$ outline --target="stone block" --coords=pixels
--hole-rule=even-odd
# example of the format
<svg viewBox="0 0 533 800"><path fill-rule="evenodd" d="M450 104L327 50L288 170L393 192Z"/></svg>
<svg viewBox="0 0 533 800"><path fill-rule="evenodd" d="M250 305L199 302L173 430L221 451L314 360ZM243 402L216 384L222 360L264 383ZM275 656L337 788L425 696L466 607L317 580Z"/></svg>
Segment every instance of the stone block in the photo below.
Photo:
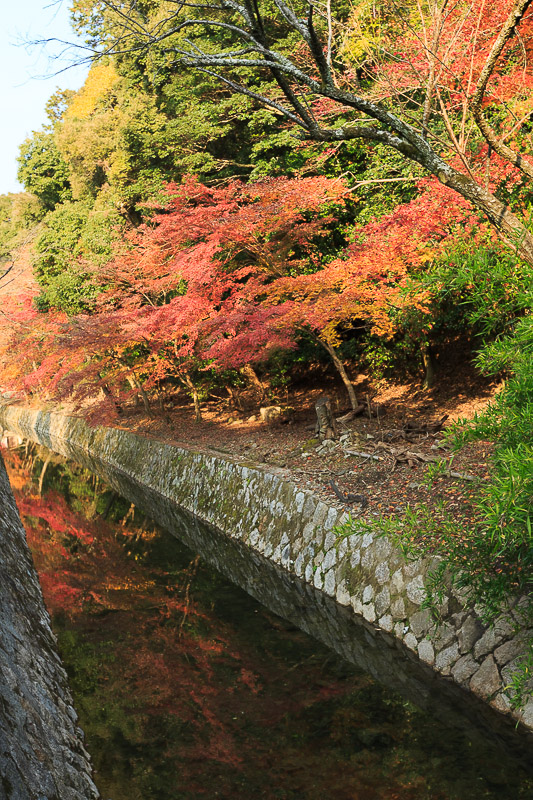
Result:
<svg viewBox="0 0 533 800"><path fill-rule="evenodd" d="M496 693L501 687L501 679L499 671L493 656L489 655L483 662L478 670L473 676L470 681L470 689L483 699L487 699Z"/></svg>
<svg viewBox="0 0 533 800"><path fill-rule="evenodd" d="M390 591L386 585L376 596L375 600L375 604L377 615L381 616L389 609L390 605Z"/></svg>
<svg viewBox="0 0 533 800"><path fill-rule="evenodd" d="M369 603L374 597L374 590L373 586L369 584L369 585L365 586L362 596L362 602L365 603Z"/></svg>
<svg viewBox="0 0 533 800"><path fill-rule="evenodd" d="M337 602L341 605L346 606L350 605L350 594L348 590L344 581L340 581L337 586L336 592L336 596Z"/></svg>
<svg viewBox="0 0 533 800"><path fill-rule="evenodd" d="M360 598L356 596L352 596L350 600L351 605L355 614L362 615L363 605Z"/></svg>
<svg viewBox="0 0 533 800"><path fill-rule="evenodd" d="M511 612L512 617L514 621L520 624L524 624L524 614L528 619L528 610L530 607L530 600L526 597L521 597L514 607Z"/></svg>
<svg viewBox="0 0 533 800"><path fill-rule="evenodd" d="M408 632L403 639L404 643L410 650L417 651L418 641L416 637L412 632Z"/></svg>
<svg viewBox="0 0 533 800"><path fill-rule="evenodd" d="M435 651L440 651L452 643L456 637L456 632L454 628L446 622L437 628L434 639Z"/></svg>
<svg viewBox="0 0 533 800"><path fill-rule="evenodd" d="M389 614L385 615L378 620L378 623L381 629L389 633L393 631L393 621L392 616Z"/></svg>
<svg viewBox="0 0 533 800"><path fill-rule="evenodd" d="M429 665L433 665L435 660L435 654L434 649L432 644L429 640L425 639L419 643L417 648L419 657L423 662Z"/></svg>
<svg viewBox="0 0 533 800"><path fill-rule="evenodd" d="M364 550L361 559L361 564L365 569L370 570L375 566L376 560L376 556L373 548L368 548Z"/></svg>
<svg viewBox="0 0 533 800"><path fill-rule="evenodd" d="M499 619L492 627L488 628L474 646L474 657L479 658L485 655L492 652L504 641L512 636L513 632L513 628L509 621L504 619Z"/></svg>
<svg viewBox="0 0 533 800"><path fill-rule="evenodd" d="M459 650L458 645L456 642L438 653L435 660L435 668L444 675L450 674L452 666L459 659Z"/></svg>
<svg viewBox="0 0 533 800"><path fill-rule="evenodd" d="M512 684L515 677L521 670L522 660L522 656L519 656L514 659L501 668L502 683L506 686L510 686ZM533 693L533 676L526 683L523 689L524 694Z"/></svg>
<svg viewBox="0 0 533 800"><path fill-rule="evenodd" d="M468 615L469 614L465 610L455 613L450 616L450 621L457 630L461 627Z"/></svg>
<svg viewBox="0 0 533 800"><path fill-rule="evenodd" d="M390 570L388 565L386 562L378 563L378 565L375 572L375 576L378 583L382 584L386 583L389 579L390 575Z"/></svg>
<svg viewBox="0 0 533 800"><path fill-rule="evenodd" d="M382 562L386 561L389 557L392 551L392 542L387 538L383 537L378 539L375 543L374 548L376 555L378 561Z"/></svg>
<svg viewBox="0 0 533 800"><path fill-rule="evenodd" d="M362 611L364 619L371 623L373 623L376 619L376 612L374 607L372 603L368 603L363 605Z"/></svg>
<svg viewBox="0 0 533 800"><path fill-rule="evenodd" d="M401 639L408 632L409 628L403 622L399 622L394 625L394 632L397 638Z"/></svg>
<svg viewBox="0 0 533 800"><path fill-rule="evenodd" d="M336 544L338 556L339 559L343 558L346 554L348 550L348 540L345 536Z"/></svg>
<svg viewBox="0 0 533 800"><path fill-rule="evenodd" d="M416 576L421 570L422 561L420 559L410 562L404 565L403 569L404 575L408 578L412 578Z"/></svg>
<svg viewBox="0 0 533 800"><path fill-rule="evenodd" d="M480 666L469 653L461 657L452 668L451 673L455 681L460 684L465 684L468 680Z"/></svg>
<svg viewBox="0 0 533 800"><path fill-rule="evenodd" d="M425 635L429 631L433 624L429 610L425 609L412 614L410 618L410 627L414 634L419 638Z"/></svg>
<svg viewBox="0 0 533 800"><path fill-rule="evenodd" d="M300 491L295 495L294 501L296 512L299 513L303 511L305 500L305 496L304 492Z"/></svg>
<svg viewBox="0 0 533 800"><path fill-rule="evenodd" d="M306 492L305 500L302 511L302 516L303 520L307 520L311 518L314 512L316 505L316 501L314 497L310 494Z"/></svg>
<svg viewBox="0 0 533 800"><path fill-rule="evenodd" d="M405 583L403 574L403 570L400 568L394 572L391 578L391 583L393 588L400 594L404 589Z"/></svg>
<svg viewBox="0 0 533 800"><path fill-rule="evenodd" d="M327 505L321 501L319 501L316 506L313 516L312 522L314 526L322 526L328 514L329 510Z"/></svg>
<svg viewBox="0 0 533 800"><path fill-rule="evenodd" d="M425 589L422 575L418 575L406 585L406 590L407 596L411 602L417 605L421 605L426 596L426 591Z"/></svg>
<svg viewBox="0 0 533 800"><path fill-rule="evenodd" d="M295 561L294 566L294 571L297 576L301 578L304 574L305 569L304 564L304 557L302 552L300 552Z"/></svg>
<svg viewBox="0 0 533 800"><path fill-rule="evenodd" d="M336 591L335 573L333 569L331 569L325 574L324 585L324 592L330 596L334 596Z"/></svg>
<svg viewBox="0 0 533 800"><path fill-rule="evenodd" d="M521 720L529 729L533 728L533 700L530 700L524 707L521 714Z"/></svg>
<svg viewBox="0 0 533 800"><path fill-rule="evenodd" d="M307 522L302 531L302 535L305 542L311 542L315 537L315 526L313 522Z"/></svg>
<svg viewBox="0 0 533 800"><path fill-rule="evenodd" d="M517 657L525 653L525 648L524 637L518 635L496 648L494 652L494 656L496 661L499 666L504 666Z"/></svg>
<svg viewBox="0 0 533 800"><path fill-rule="evenodd" d="M463 654L471 651L475 644L481 637L485 631L485 627L478 618L472 615L466 617L459 630L457 636L460 652Z"/></svg>
<svg viewBox="0 0 533 800"><path fill-rule="evenodd" d="M511 702L508 696L502 692L498 692L490 701L490 705L498 711L502 713L507 714L511 712Z"/></svg>
<svg viewBox="0 0 533 800"><path fill-rule="evenodd" d="M324 528L328 531L330 531L337 525L340 514L338 510L334 508L330 508L324 523ZM335 538L337 537L332 534Z"/></svg>
<svg viewBox="0 0 533 800"><path fill-rule="evenodd" d="M405 604L403 598L400 597L393 601L391 605L391 611L393 618L398 619L404 619L406 615L405 608Z"/></svg>
<svg viewBox="0 0 533 800"><path fill-rule="evenodd" d="M337 558L337 551L335 547L333 547L327 551L322 564L322 567L324 571L328 570L336 564Z"/></svg>

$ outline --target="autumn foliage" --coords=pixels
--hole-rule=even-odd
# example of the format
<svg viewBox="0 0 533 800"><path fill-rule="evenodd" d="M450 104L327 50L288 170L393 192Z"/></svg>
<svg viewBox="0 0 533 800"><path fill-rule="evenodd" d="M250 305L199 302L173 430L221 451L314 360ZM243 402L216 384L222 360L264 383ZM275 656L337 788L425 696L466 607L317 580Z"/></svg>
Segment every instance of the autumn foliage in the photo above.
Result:
<svg viewBox="0 0 533 800"><path fill-rule="evenodd" d="M302 331L308 331L334 357L346 330L369 330L387 339L394 333L397 314L406 305L424 312L427 295L422 291L407 291L408 279L439 253L460 222L468 221L468 208L437 192L433 181L422 182L418 198L354 233L352 244L332 245L338 220L351 196L342 180L317 177L295 179L277 178L246 185L236 180L220 188L206 187L193 178L168 186L168 203L149 223L133 231L117 249L114 258L92 275L100 290L93 313L68 318L63 312L38 313L27 296L9 313L15 329L6 357L3 380L43 397L74 397L78 402L97 396L108 405L137 391L146 399L169 380L193 393L204 374L266 362L272 354L297 348Z"/></svg>

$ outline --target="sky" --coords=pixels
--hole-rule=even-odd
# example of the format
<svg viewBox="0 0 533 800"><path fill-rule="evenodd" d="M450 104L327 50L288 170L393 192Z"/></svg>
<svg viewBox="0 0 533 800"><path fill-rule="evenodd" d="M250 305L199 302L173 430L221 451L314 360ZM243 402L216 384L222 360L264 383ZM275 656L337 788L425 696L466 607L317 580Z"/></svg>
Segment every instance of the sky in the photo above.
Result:
<svg viewBox="0 0 533 800"><path fill-rule="evenodd" d="M88 67L77 67L58 73L72 62L73 54L61 56L61 47L51 44L45 47L29 47L23 42L53 38L74 41L75 37L69 25L69 0L7 0L2 10L2 23L0 27L0 107L1 111L0 134L0 194L22 190L16 179L18 147L34 131L40 129L46 121L45 104L58 87L62 89L78 89L83 84Z"/></svg>

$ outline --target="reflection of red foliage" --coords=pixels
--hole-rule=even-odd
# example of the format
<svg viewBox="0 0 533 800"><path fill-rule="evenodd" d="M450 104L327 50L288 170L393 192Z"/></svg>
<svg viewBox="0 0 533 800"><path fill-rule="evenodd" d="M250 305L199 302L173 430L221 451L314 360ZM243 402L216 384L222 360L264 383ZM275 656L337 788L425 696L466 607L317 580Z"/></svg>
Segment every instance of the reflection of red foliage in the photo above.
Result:
<svg viewBox="0 0 533 800"><path fill-rule="evenodd" d="M385 750L363 750L360 763L345 755L345 739L376 724L364 706L367 680L327 677L309 648L304 658L300 634L286 633L286 640L296 637L295 669L288 669L284 656L267 639L258 648L256 639L266 632L254 623L253 638L212 613L213 578L209 577L203 590L194 578L199 568L197 558L177 574L173 565L172 576L143 562L155 532L124 529L94 518L87 520L72 512L57 493L48 493L41 501L29 487L16 492L50 612L68 620L67 630L75 632L74 641L90 643L88 681L77 653L71 654L75 676L79 668L87 697L78 700L95 760L102 749L108 751L116 732L119 745L117 759L130 750L137 774L140 755L147 746L160 757L161 772L173 772L173 789L187 797L212 797L215 784L220 797L249 800L246 777L260 775L266 798L274 785L280 797L288 787L292 796L414 800L428 789L425 780L416 776L403 748L389 767L389 777L384 776ZM321 719L323 703L336 699L340 705L329 707L327 726L320 725L320 737L308 735L307 711ZM398 710L381 727L392 740L398 738ZM158 766L150 761L145 772L156 775ZM127 550L136 547L137 560L127 556ZM348 695L355 691L361 692L353 703ZM113 764L111 787L117 787ZM329 749L324 748L324 737L329 738Z"/></svg>
<svg viewBox="0 0 533 800"><path fill-rule="evenodd" d="M52 573L40 571L39 578L47 606L52 613L58 613L60 610L69 615L81 613L83 606L83 589L72 585L66 581L71 578L70 574L54 572Z"/></svg>

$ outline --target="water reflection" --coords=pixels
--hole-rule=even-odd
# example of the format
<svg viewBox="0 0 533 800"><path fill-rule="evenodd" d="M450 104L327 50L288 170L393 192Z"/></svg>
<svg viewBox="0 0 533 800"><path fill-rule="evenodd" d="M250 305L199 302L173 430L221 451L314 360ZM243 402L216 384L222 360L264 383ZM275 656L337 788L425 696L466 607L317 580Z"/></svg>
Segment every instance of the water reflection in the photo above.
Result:
<svg viewBox="0 0 533 800"><path fill-rule="evenodd" d="M262 607L207 566L171 536L156 527L90 473L31 445L11 451L6 461L71 682L103 797L119 800L188 800L194 798L348 800L474 800L484 798L531 798L533 783L497 750L479 751L464 733L444 731L439 724Z"/></svg>

